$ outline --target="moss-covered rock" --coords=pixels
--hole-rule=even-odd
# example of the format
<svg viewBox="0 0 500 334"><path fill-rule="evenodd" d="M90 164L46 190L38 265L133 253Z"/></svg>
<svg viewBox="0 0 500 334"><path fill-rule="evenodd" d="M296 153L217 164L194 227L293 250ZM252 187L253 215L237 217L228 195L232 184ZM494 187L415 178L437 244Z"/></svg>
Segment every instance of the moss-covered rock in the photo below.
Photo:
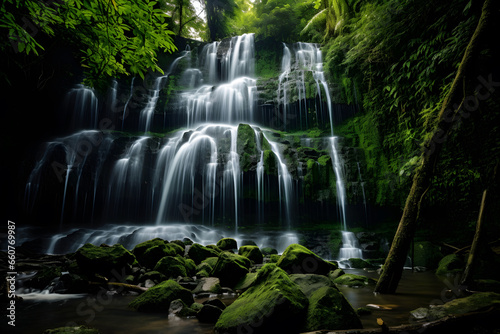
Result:
<svg viewBox="0 0 500 334"><path fill-rule="evenodd" d="M338 289L326 286L315 290L309 298L309 305L305 330L312 331L323 329L330 330L338 330L345 329L362 328L361 322L356 312Z"/></svg>
<svg viewBox="0 0 500 334"><path fill-rule="evenodd" d="M173 242L169 243L160 238L156 238L139 244L132 251L137 258L140 264L148 268L153 268L160 259L166 256L171 256L173 257L177 255L184 256L184 246L177 242Z"/></svg>
<svg viewBox="0 0 500 334"><path fill-rule="evenodd" d="M439 246L436 245L428 241L421 242L416 242L414 245L414 253L413 266L421 266L425 267L429 269L433 269L437 268L437 266L441 258L443 258L443 255L440 250Z"/></svg>
<svg viewBox="0 0 500 334"><path fill-rule="evenodd" d="M251 126L247 124L239 124L237 134L237 151L240 157L240 165L242 170L246 171L255 169L259 159L260 159L260 150L258 150L255 132Z"/></svg>
<svg viewBox="0 0 500 334"><path fill-rule="evenodd" d="M164 246L166 242L163 239L159 238L155 238L138 244L133 248L132 252L136 257L138 261L142 264L142 260L144 259L144 253L150 248L156 246ZM164 255L159 258L166 256Z"/></svg>
<svg viewBox="0 0 500 334"><path fill-rule="evenodd" d="M61 276L61 267L49 267L47 266L42 268L37 272L35 276L30 279L26 282L26 285L33 288L42 290L43 289L50 284L51 281L57 277Z"/></svg>
<svg viewBox="0 0 500 334"><path fill-rule="evenodd" d="M278 160L275 154L272 150L268 149L263 152L263 157L264 173L267 175L272 175L277 176L278 174L278 170L277 166Z"/></svg>
<svg viewBox="0 0 500 334"><path fill-rule="evenodd" d="M248 273L234 286L234 290L241 290L243 291L247 289L253 285L254 284L257 277L257 273Z"/></svg>
<svg viewBox="0 0 500 334"><path fill-rule="evenodd" d="M182 287L176 282L172 280L167 280L149 289L132 301L128 306L138 311L151 312L161 312L165 313L169 311L170 304L173 300L180 299L187 305L193 304L194 300L191 291L188 290Z"/></svg>
<svg viewBox="0 0 500 334"><path fill-rule="evenodd" d="M261 253L264 255L278 254L278 251L276 249L269 247L265 247L261 249Z"/></svg>
<svg viewBox="0 0 500 334"><path fill-rule="evenodd" d="M333 281L339 277L345 274L345 272L341 269L337 269L332 271L328 274L329 279Z"/></svg>
<svg viewBox="0 0 500 334"><path fill-rule="evenodd" d="M450 254L441 259L436 270L436 275L449 275L458 273L463 271L464 269L465 264L461 258L458 255L454 254Z"/></svg>
<svg viewBox="0 0 500 334"><path fill-rule="evenodd" d="M43 332L43 334L99 334L100 332L96 329L85 326L77 326L73 327L61 327L53 329L48 329Z"/></svg>
<svg viewBox="0 0 500 334"><path fill-rule="evenodd" d="M259 248L256 246L246 245L248 246L240 246L238 254L247 258L251 260L253 263L260 264L263 262L263 256Z"/></svg>
<svg viewBox="0 0 500 334"><path fill-rule="evenodd" d="M332 270L337 269L333 265L324 260L302 245L296 244L292 244L284 251L277 263L278 266L290 274L314 274L327 275Z"/></svg>
<svg viewBox="0 0 500 334"><path fill-rule="evenodd" d="M269 262L272 263L276 263L280 260L281 256L277 254L271 254L269 257Z"/></svg>
<svg viewBox="0 0 500 334"><path fill-rule="evenodd" d="M364 276L352 274L345 274L340 276L334 280L334 283L351 287L355 287L364 286L370 284L375 284L376 282L375 280Z"/></svg>
<svg viewBox="0 0 500 334"><path fill-rule="evenodd" d="M216 245L218 248L224 251L229 251L233 250L238 249L236 240L232 238L223 238L218 241Z"/></svg>
<svg viewBox="0 0 500 334"><path fill-rule="evenodd" d="M300 287L301 290L308 298L317 290L324 287L330 287L334 286L336 288L331 280L327 277L322 275L310 274L293 274L289 275L291 280Z"/></svg>
<svg viewBox="0 0 500 334"><path fill-rule="evenodd" d="M166 257L161 258L158 262L154 268L154 270L159 272L168 278L177 278L178 276L185 277L187 276L187 273L184 261L176 257L168 256L164 256Z"/></svg>
<svg viewBox="0 0 500 334"><path fill-rule="evenodd" d="M219 278L223 286L230 287L234 287L249 271L251 265L250 261L246 258L239 255L228 252L222 252L219 256L218 260L211 273L210 272L210 276Z"/></svg>
<svg viewBox="0 0 500 334"><path fill-rule="evenodd" d="M349 261L351 265L351 268L358 269L371 268L375 268L370 263L362 259L358 258L350 258Z"/></svg>
<svg viewBox="0 0 500 334"><path fill-rule="evenodd" d="M197 310L195 310L186 305L184 301L180 299L176 299L171 302L169 308L169 314L174 314L180 317L187 317L194 316L197 314Z"/></svg>
<svg viewBox="0 0 500 334"><path fill-rule="evenodd" d="M217 252L209 248L203 246L197 243L193 243L195 244L191 245L188 251L187 256L191 259L197 264L201 263L201 262L207 258L211 257L215 257L219 256Z"/></svg>
<svg viewBox="0 0 500 334"><path fill-rule="evenodd" d="M267 264L259 271L254 285L247 290L236 300L223 311L215 326L215 333L219 334L226 333L230 334L244 331L256 334L261 333L298 333L303 326L307 310L308 300L297 285L291 281L285 272L274 264Z"/></svg>
<svg viewBox="0 0 500 334"><path fill-rule="evenodd" d="M205 263L209 265L211 268L215 267L216 264L218 260L218 256L216 257L209 257L203 260L201 263Z"/></svg>
<svg viewBox="0 0 500 334"><path fill-rule="evenodd" d="M124 269L128 270L133 265L136 263L136 258L132 253L119 244L112 246L95 246L90 243L86 244L76 251L75 256L78 266L84 273L89 274L97 273L103 275L110 275L113 270L120 272Z"/></svg>
<svg viewBox="0 0 500 334"><path fill-rule="evenodd" d="M217 246L215 245L206 245L208 246L204 246L206 247L213 250L214 251L218 254L221 254L219 253L223 251Z"/></svg>

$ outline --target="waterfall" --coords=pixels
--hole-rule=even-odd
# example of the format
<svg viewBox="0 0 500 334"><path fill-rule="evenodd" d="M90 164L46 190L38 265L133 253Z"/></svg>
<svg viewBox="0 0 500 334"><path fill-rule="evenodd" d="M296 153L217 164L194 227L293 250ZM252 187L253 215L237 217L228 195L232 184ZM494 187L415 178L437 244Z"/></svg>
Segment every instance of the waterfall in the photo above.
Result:
<svg viewBox="0 0 500 334"><path fill-rule="evenodd" d="M339 258L340 261L347 260L351 258L362 258L362 251L359 247L359 243L353 232L342 231L342 239L343 247L340 249Z"/></svg>
<svg viewBox="0 0 500 334"><path fill-rule="evenodd" d="M70 90L69 91L66 96L66 108L72 111L73 118L72 119L72 126L77 129L86 128L96 129L97 128L99 108L98 107L98 100L93 89L90 88L83 85L78 85L77 87Z"/></svg>
<svg viewBox="0 0 500 334"><path fill-rule="evenodd" d="M286 130L287 120L287 113L288 103L287 93L289 84L288 81L288 77L290 73L291 69L291 54L289 49L284 42L283 45L283 54L281 68L281 73L279 77L278 92L278 109L281 104L283 105L283 120L284 130ZM281 92L283 92L283 97L281 97Z"/></svg>
<svg viewBox="0 0 500 334"><path fill-rule="evenodd" d="M346 217L345 211L346 195L344 181L343 164L339 156L337 148L337 137L331 137L329 139L331 151L331 155L333 164L334 171L336 176L337 201L340 212L341 225L344 230L347 230Z"/></svg>

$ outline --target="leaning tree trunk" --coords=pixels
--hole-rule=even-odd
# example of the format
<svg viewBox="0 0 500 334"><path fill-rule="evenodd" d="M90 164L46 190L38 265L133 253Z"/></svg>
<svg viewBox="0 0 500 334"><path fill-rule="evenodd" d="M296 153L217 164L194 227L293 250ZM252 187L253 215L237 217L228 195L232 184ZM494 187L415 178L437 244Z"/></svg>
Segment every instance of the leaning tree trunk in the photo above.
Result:
<svg viewBox="0 0 500 334"><path fill-rule="evenodd" d="M466 79L472 78L474 71L474 65L488 37L488 31L494 20L498 18L498 9L500 1L496 0L485 0L477 27L466 49L453 83L439 113L436 127L431 137L423 143L424 150L421 157L422 165L415 173L412 186L396 233L379 279L374 291L381 293L395 293L401 277L404 265L415 231L419 214L420 204L429 187L435 165L444 142L452 127L461 118L463 104L466 97L464 86Z"/></svg>

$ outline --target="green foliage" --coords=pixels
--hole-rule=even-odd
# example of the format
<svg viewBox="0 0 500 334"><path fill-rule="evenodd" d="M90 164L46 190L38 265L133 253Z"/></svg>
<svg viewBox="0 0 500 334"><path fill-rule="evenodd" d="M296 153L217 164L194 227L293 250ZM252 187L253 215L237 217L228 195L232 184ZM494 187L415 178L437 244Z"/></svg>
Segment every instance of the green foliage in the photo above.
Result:
<svg viewBox="0 0 500 334"><path fill-rule="evenodd" d="M69 0L48 2L28 1L19 2L11 0L2 2L0 23L0 27L8 38L0 43L0 50L9 52L39 55L46 49L42 44L49 45L59 40L72 47L85 72L85 85L97 87L104 84L107 78L118 77L122 75L137 75L143 78L148 70L163 72L157 65L157 51L171 52L176 50L171 37L172 32L167 28L166 15L159 7L156 1L138 1L115 0L97 1Z"/></svg>

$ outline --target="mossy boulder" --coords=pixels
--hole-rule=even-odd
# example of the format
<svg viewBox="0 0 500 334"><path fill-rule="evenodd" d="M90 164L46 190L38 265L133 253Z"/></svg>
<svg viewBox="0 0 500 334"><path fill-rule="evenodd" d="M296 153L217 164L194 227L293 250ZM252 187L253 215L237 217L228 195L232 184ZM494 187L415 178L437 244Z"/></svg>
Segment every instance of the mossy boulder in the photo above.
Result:
<svg viewBox="0 0 500 334"><path fill-rule="evenodd" d="M244 332L257 334L262 333L298 333L304 324L308 305L308 300L298 286L290 280L285 271L273 264L266 264L258 273L255 283L230 305L223 311L215 326L215 333L218 334L226 333L231 334Z"/></svg>
<svg viewBox="0 0 500 334"><path fill-rule="evenodd" d="M373 279L364 276L352 274L344 274L335 279L333 283L351 287L358 287L376 283L377 282Z"/></svg>
<svg viewBox="0 0 500 334"><path fill-rule="evenodd" d="M314 274L327 275L332 270L337 269L334 265L324 260L302 245L296 244L292 244L284 251L277 263L278 266L290 274Z"/></svg>
<svg viewBox="0 0 500 334"><path fill-rule="evenodd" d="M218 260L209 276L220 278L222 286L230 287L234 287L249 271L251 265L250 260L242 256L225 251L220 254Z"/></svg>
<svg viewBox="0 0 500 334"><path fill-rule="evenodd" d="M234 290L245 290L252 286L254 284L257 277L257 273L248 273L234 286Z"/></svg>
<svg viewBox="0 0 500 334"><path fill-rule="evenodd" d="M166 242L163 239L159 238L149 240L145 241L138 244L132 249L132 252L136 257L140 264L142 259L145 252L150 248L154 246L164 246Z"/></svg>
<svg viewBox="0 0 500 334"><path fill-rule="evenodd" d="M245 257L249 259L254 263L257 264L261 264L263 261L263 256L259 248L256 246L246 245L248 246L240 246L238 254Z"/></svg>
<svg viewBox="0 0 500 334"><path fill-rule="evenodd" d="M209 275L213 268L207 263L206 262L202 262L196 267L196 271L195 275L198 277L209 277Z"/></svg>
<svg viewBox="0 0 500 334"><path fill-rule="evenodd" d="M327 277L322 275L310 274L293 274L289 276L292 281L299 286L301 290L308 298L317 290L324 287L332 287L332 286L336 288L331 280Z"/></svg>
<svg viewBox="0 0 500 334"><path fill-rule="evenodd" d="M276 263L280 260L281 256L277 254L271 254L269 257L269 262L272 263Z"/></svg>
<svg viewBox="0 0 500 334"><path fill-rule="evenodd" d="M357 269L372 268L376 268L373 266L368 262L362 259L358 258L350 258L349 261L351 265L351 268Z"/></svg>
<svg viewBox="0 0 500 334"><path fill-rule="evenodd" d="M414 251L413 266L421 266L425 267L429 269L433 269L437 268L438 263L443 256L439 247L436 245L428 241L424 241L420 242L416 242L414 245Z"/></svg>
<svg viewBox="0 0 500 334"><path fill-rule="evenodd" d="M269 247L265 247L261 249L261 253L264 255L278 254L278 251L276 249Z"/></svg>
<svg viewBox="0 0 500 334"><path fill-rule="evenodd" d="M174 314L179 317L185 317L196 316L197 312L197 311L191 308L187 305L186 305L184 301L180 299L176 299L171 302L169 308L169 314Z"/></svg>
<svg viewBox="0 0 500 334"><path fill-rule="evenodd" d="M461 258L458 255L454 254L450 254L441 259L441 260L438 265L438 267L436 271L436 275L450 275L458 273L463 271L464 269L465 264Z"/></svg>
<svg viewBox="0 0 500 334"><path fill-rule="evenodd" d="M332 271L328 274L329 279L333 281L339 277L345 274L345 272L341 269L337 269Z"/></svg>
<svg viewBox="0 0 500 334"><path fill-rule="evenodd" d="M227 251L238 249L236 240L232 238L223 238L218 241L216 245L219 249Z"/></svg>
<svg viewBox="0 0 500 334"><path fill-rule="evenodd" d="M185 277L187 276L187 271L185 266L185 262L181 259L176 257L169 256L165 256L159 260L153 270L159 272L168 278L177 278L178 276Z"/></svg>
<svg viewBox="0 0 500 334"><path fill-rule="evenodd" d="M314 291L309 298L309 306L307 316L307 320L305 328L306 331L313 331L322 329L331 330L337 330L358 328L362 328L361 322L356 312L338 289L332 287L324 286Z"/></svg>
<svg viewBox="0 0 500 334"><path fill-rule="evenodd" d="M81 325L83 326L65 327L61 327L53 329L48 329L43 332L43 334L99 334L100 332L96 329L85 326Z"/></svg>
<svg viewBox="0 0 500 334"><path fill-rule="evenodd" d="M218 256L216 257L209 257L203 260L201 263L205 263L209 265L211 268L215 267L216 264L218 260Z"/></svg>
<svg viewBox="0 0 500 334"><path fill-rule="evenodd" d="M181 299L186 305L192 305L194 301L191 291L182 287L176 282L172 280L167 280L151 288L150 288L141 295L134 299L128 306L138 311L151 312L160 312L164 313L168 312L171 302L177 299Z"/></svg>
<svg viewBox="0 0 500 334"><path fill-rule="evenodd" d="M112 246L95 246L90 243L86 244L76 251L75 256L78 266L84 273L89 274L97 273L106 276L110 275L113 270L120 272L124 269L127 271L133 265L137 263L135 256L129 251L119 244Z"/></svg>
<svg viewBox="0 0 500 334"><path fill-rule="evenodd" d="M213 250L214 251L218 254L221 254L219 253L223 251L218 247L215 245L206 245L208 246L204 246L206 247Z"/></svg>
<svg viewBox="0 0 500 334"><path fill-rule="evenodd" d="M42 268L37 272L35 276L30 279L26 282L26 285L33 288L42 290L51 283L51 281L57 277L61 276L61 267L49 267L47 266Z"/></svg>
<svg viewBox="0 0 500 334"><path fill-rule="evenodd" d="M211 249L201 245L197 243L193 243L195 244L191 245L188 251L187 256L191 259L197 264L201 263L201 262L207 258L211 257L215 257L219 256L217 252Z"/></svg>
<svg viewBox="0 0 500 334"><path fill-rule="evenodd" d="M166 256L171 256L173 257L177 255L182 256L184 255L184 247L178 243L174 242L169 243L159 238L157 238L138 244L132 251L136 256L140 264L148 268L153 268L160 259Z"/></svg>
<svg viewBox="0 0 500 334"><path fill-rule="evenodd" d="M217 294L221 292L221 287L219 278L213 277L205 277L200 279L197 286L193 291L194 294L203 293L207 292Z"/></svg>

